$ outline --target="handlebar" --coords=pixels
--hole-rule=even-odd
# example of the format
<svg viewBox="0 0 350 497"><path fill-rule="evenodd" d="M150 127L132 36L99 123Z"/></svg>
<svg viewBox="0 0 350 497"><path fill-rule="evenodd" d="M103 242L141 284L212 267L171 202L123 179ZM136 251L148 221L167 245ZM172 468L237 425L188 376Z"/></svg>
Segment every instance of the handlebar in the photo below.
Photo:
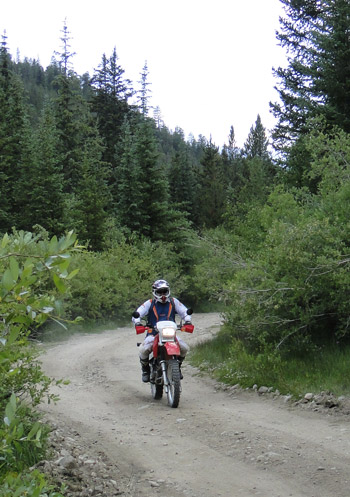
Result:
<svg viewBox="0 0 350 497"><path fill-rule="evenodd" d="M191 324L187 324L181 325L182 324L178 325L177 324L177 329L183 332L192 333L193 333L194 327L195 326ZM151 327L142 325L135 325L136 335L142 334L146 331L151 331L152 329Z"/></svg>

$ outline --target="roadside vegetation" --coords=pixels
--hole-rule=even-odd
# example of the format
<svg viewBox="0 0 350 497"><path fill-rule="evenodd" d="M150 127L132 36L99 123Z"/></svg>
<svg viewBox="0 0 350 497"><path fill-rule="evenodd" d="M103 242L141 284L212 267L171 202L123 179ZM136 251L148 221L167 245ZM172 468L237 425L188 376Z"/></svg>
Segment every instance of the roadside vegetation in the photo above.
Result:
<svg viewBox="0 0 350 497"><path fill-rule="evenodd" d="M4 34L0 48L0 411L0 496L60 497L64 490L56 489L37 471L29 470L46 454L49 429L39 419L36 406L45 400L54 401L50 393L51 380L42 373L35 339L45 335L57 336L53 324L69 333L80 326L96 328L107 323L126 324L136 306L149 295L152 280L166 277L174 294L196 311L221 311L225 323L217 338L196 348L191 355L193 363L230 385L238 383L243 387L266 386L297 397L307 392L330 391L337 395L349 395L350 311L348 295L350 284L350 118L348 24L350 5L342 0L320 2L281 0L286 10L277 39L289 52L288 67L275 69L279 101L270 105L278 123L269 138L258 114L242 147L237 147L233 125L228 132L228 142L218 146L203 136L185 138L182 129L168 130L158 108L150 118L148 70L144 65L138 90L125 76L114 48L110 57L104 55L93 75L78 75L73 68L68 27L63 25L61 51L45 70L35 59L13 60Z"/></svg>
<svg viewBox="0 0 350 497"><path fill-rule="evenodd" d="M50 318L56 321L61 321L61 297L67 290L66 282L75 276L76 271L69 271L71 253L79 249L75 235L68 233L65 237L47 239L24 232L15 232L10 236L4 235L0 242L0 316L0 408L1 412L0 429L0 496L53 497L61 496L38 470L28 470L45 457L50 427L43 423L36 408L41 401L57 401L56 397L49 392L53 382L41 370L38 349L30 338L31 333L46 322Z"/></svg>
<svg viewBox="0 0 350 497"><path fill-rule="evenodd" d="M249 389L265 386L272 392L279 392L285 395L291 395L297 400L303 397L307 393L311 392L315 394L322 392L332 393L335 397L350 396L350 383L349 362L350 346L341 347L337 345L332 347L327 346L316 348L312 354L308 353L301 355L291 353L284 357L273 350L260 353L249 353L239 341L232 341L231 337L223 330L218 337L207 343L203 343L191 351L190 360L193 365L203 372L209 373L212 377L225 384Z"/></svg>

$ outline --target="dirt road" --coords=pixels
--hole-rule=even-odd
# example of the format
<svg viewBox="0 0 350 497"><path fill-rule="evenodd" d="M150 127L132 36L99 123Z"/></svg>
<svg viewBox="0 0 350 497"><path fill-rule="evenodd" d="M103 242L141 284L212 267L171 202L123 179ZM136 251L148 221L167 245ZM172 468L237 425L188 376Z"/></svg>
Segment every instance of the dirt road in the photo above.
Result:
<svg viewBox="0 0 350 497"><path fill-rule="evenodd" d="M115 478L120 480L120 495L136 497L248 497L252 496L273 497L350 497L350 420L348 416L333 416L291 407L280 399L275 401L252 392L222 391L214 381L200 377L192 367L185 364L180 405L176 410L168 407L165 396L160 402L151 399L149 385L142 384L136 344L139 339L131 326L101 333L75 336L65 342L49 346L42 359L44 370L53 378L70 378L71 384L60 389L60 403L46 407L49 418L79 433L87 451L101 450L115 468ZM196 327L194 335L183 337L190 344L209 336L219 327L219 314L196 314L193 320Z"/></svg>

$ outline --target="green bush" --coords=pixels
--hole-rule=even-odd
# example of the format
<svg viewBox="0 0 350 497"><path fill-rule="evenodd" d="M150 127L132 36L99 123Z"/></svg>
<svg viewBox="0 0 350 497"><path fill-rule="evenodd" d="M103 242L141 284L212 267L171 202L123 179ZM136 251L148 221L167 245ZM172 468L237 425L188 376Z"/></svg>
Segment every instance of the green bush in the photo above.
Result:
<svg viewBox="0 0 350 497"><path fill-rule="evenodd" d="M229 329L224 327L218 335L212 340L201 344L191 350L190 357L191 362L201 370L208 372L219 381L229 385L239 384L243 388L251 388L255 385L270 387L274 391L278 390L283 394L291 394L297 399L303 396L308 392L317 392L328 391L337 396L350 394L350 384L349 359L350 347L335 344L331 346L320 346L311 353L289 353L287 358L283 358L281 354L272 347L267 346L260 352L249 351L242 341L233 339Z"/></svg>
<svg viewBox="0 0 350 497"><path fill-rule="evenodd" d="M76 255L72 264L72 268L79 268L79 273L71 282L70 291L65 300L65 310L69 317L81 316L87 321L106 321L113 320L121 322L126 319L130 319L132 311L148 298L152 298L151 285L153 281L159 278L164 278L168 280L171 286L172 294L178 296L186 292L188 277L182 275L182 263L181 256L175 252L174 245L161 242L152 243L145 240L132 245L123 241L106 252L99 253L89 252Z"/></svg>
<svg viewBox="0 0 350 497"><path fill-rule="evenodd" d="M46 426L33 419L33 415L29 410L19 403L19 400L13 393L6 406L4 420L2 425L0 425L0 479L10 472L20 472L41 460L45 456L48 430Z"/></svg>
<svg viewBox="0 0 350 497"><path fill-rule="evenodd" d="M55 236L50 239L45 234L37 235L30 233L14 231L12 235L5 234L0 241L0 412L3 422L0 426L0 496L23 497L55 497L59 496L38 471L27 474L28 469L39 461L45 456L48 428L40 422L34 407L46 396L49 400L57 398L48 392L52 381L43 374L38 358L38 352L29 339L30 333L51 319L61 322L61 298L68 289L69 283L78 270L69 271L72 252L80 250L75 235L71 232L59 239Z"/></svg>
<svg viewBox="0 0 350 497"><path fill-rule="evenodd" d="M0 497L63 497L62 493L55 490L55 486L47 482L45 476L38 471L36 470L29 473L22 473L18 474L13 472L7 474L0 487Z"/></svg>
<svg viewBox="0 0 350 497"><path fill-rule="evenodd" d="M61 316L61 297L67 290L68 284L78 270L69 271L71 253L78 249L75 235L69 233L59 240L55 237L48 239L25 232L16 232L12 235L5 235L0 242L0 383L0 409L4 409L7 399L14 393L34 405L38 404L46 394L50 397L48 390L51 380L44 375L37 360L38 352L28 340L31 330L39 327L49 319L60 320Z"/></svg>
<svg viewBox="0 0 350 497"><path fill-rule="evenodd" d="M285 191L280 186L270 196L260 215L260 222L265 232L264 241L250 258L246 266L236 272L227 287L227 294L231 297L230 308L225 315L234 335L243 341L250 350L259 351L270 345L283 352L312 350L314 346L325 341L335 341L341 338L350 338L347 289L350 284L350 259L348 253L350 234L350 187L348 162L340 163L336 161L341 147L338 140L327 142L327 155L318 136L313 138L314 152L313 170L319 181L319 194L313 195L302 190ZM338 180L339 174L344 181L341 185ZM322 156L318 162L317 150ZM349 140L342 135L339 140ZM348 146L343 149L347 152Z"/></svg>

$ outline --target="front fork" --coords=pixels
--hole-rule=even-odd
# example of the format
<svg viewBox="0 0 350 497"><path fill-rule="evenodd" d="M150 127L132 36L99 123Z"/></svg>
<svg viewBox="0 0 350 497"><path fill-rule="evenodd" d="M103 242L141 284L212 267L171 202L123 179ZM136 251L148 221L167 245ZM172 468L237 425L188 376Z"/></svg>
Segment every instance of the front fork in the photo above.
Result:
<svg viewBox="0 0 350 497"><path fill-rule="evenodd" d="M163 379L163 383L167 394L168 391L169 381L168 379L167 372L166 362L165 360L161 360L160 362L162 370Z"/></svg>

